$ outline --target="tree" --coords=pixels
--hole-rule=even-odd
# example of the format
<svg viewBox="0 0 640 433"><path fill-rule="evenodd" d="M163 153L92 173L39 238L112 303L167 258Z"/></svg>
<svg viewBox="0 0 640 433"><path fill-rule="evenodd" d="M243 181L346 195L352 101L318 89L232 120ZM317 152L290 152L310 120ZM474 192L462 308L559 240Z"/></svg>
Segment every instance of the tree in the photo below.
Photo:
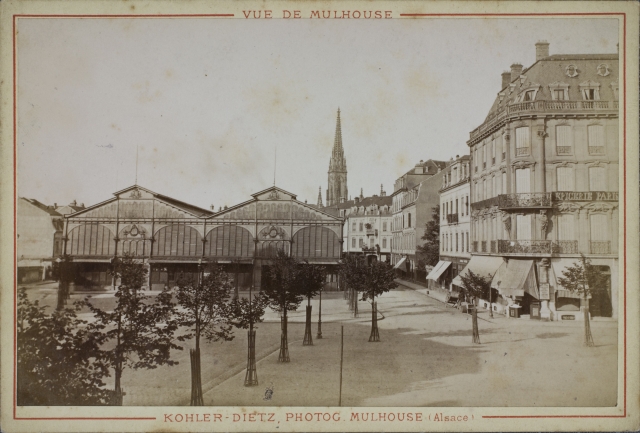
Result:
<svg viewBox="0 0 640 433"><path fill-rule="evenodd" d="M102 346L100 353L101 360L114 370L115 378L115 388L114 405L122 405L121 377L126 366L133 369L143 368L154 369L163 364L173 365L178 363L170 358L170 349L179 350L183 349L174 342L174 334L178 327L178 323L175 319L175 304L172 300L172 294L167 287L155 297L142 294L147 272L143 264L130 255L126 255L114 261L111 273L120 283L115 292L116 304L112 311L106 311L94 306L88 298L86 302L96 321L87 325L91 332L100 333Z"/></svg>
<svg viewBox="0 0 640 433"><path fill-rule="evenodd" d="M40 307L38 301L30 302L24 288L20 288L18 292L17 319L17 401L20 406L37 405L53 406L70 405L76 406L87 405L107 405L111 401L113 391L105 389L104 377L108 376L108 366L97 357L99 351L98 340L95 335L86 328L87 322L78 318L76 313L81 309L82 301L75 302L74 307L55 311L50 315L45 312L46 307Z"/></svg>
<svg viewBox="0 0 640 433"><path fill-rule="evenodd" d="M398 287L398 285L395 281L395 277L393 269L389 264L377 261L373 261L370 266L364 268L364 272L360 274L364 279L361 286L362 301L370 300L372 307L372 327L369 342L380 342L377 324L377 304L374 299L380 295Z"/></svg>
<svg viewBox="0 0 640 433"><path fill-rule="evenodd" d="M200 341L202 335L208 341L229 341L233 339L232 328L232 320L235 312L230 302L231 293L234 289L231 279L221 268L214 266L206 273L196 279L191 276L178 278L176 296L180 308L176 316L179 325L187 329L186 333L177 338L181 341L195 339L195 348L190 352L191 358L192 387L191 394L191 406L203 406L201 371L200 364Z"/></svg>
<svg viewBox="0 0 640 433"><path fill-rule="evenodd" d="M321 291L325 283L326 277L326 269L322 266L311 264L306 260L301 263L298 272L298 286L301 294L308 299L308 303L306 309L306 317L305 332L303 341L303 345L313 345L311 333L311 317L312 307L310 301L314 297Z"/></svg>
<svg viewBox="0 0 640 433"><path fill-rule="evenodd" d="M268 305L275 311L281 313L282 317L281 321L282 325L281 344L278 362L290 362L288 347L287 322L287 311L295 311L303 300L303 297L298 286L299 280L298 273L300 269L296 260L280 249L272 260L267 273L267 280L263 292Z"/></svg>
<svg viewBox="0 0 640 433"><path fill-rule="evenodd" d="M364 285L365 276L363 275L366 265L364 257L353 255L345 255L341 261L339 269L339 273L341 280L347 287L349 291L349 298L350 308L354 311L353 316L358 317L358 293L364 289L363 283Z"/></svg>
<svg viewBox="0 0 640 433"><path fill-rule="evenodd" d="M565 268L562 272L563 277L558 277L558 283L570 292L579 294L583 300L584 324L585 337L584 342L586 346L591 347L595 345L593 339L590 326L589 309L589 298L593 295L601 293L607 290L607 276L600 271L598 267L592 265L590 260L581 255L581 262L575 262L570 266Z"/></svg>
<svg viewBox="0 0 640 433"><path fill-rule="evenodd" d="M470 269L460 274L459 275L463 283L462 288L463 294L472 307L472 326L473 330L472 339L473 343L480 344L479 331L478 327L477 312L476 299L490 293L492 277L490 274L486 277L476 274Z"/></svg>
<svg viewBox="0 0 640 433"><path fill-rule="evenodd" d="M417 249L422 256L426 265L430 266L434 266L439 262L440 244L440 206L438 205L432 208L432 219L426 223L424 235L420 238L426 242L422 245L418 245Z"/></svg>

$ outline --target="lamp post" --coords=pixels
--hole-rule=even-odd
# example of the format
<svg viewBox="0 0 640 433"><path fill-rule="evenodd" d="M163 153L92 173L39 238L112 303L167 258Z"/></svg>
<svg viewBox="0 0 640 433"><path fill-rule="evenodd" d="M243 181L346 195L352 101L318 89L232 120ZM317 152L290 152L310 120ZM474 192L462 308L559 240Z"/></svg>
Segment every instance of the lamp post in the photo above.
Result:
<svg viewBox="0 0 640 433"><path fill-rule="evenodd" d="M253 328L252 303L252 292L253 284L251 284L249 288L249 320L248 343L248 351L247 370L246 372L244 386L257 386L258 382L255 357L255 331Z"/></svg>
<svg viewBox="0 0 640 433"><path fill-rule="evenodd" d="M57 303L56 310L62 310L64 303L64 286L63 288L64 283L63 281L64 277L64 273L62 269L62 265L63 261L59 257L55 259L58 266L59 282L57 294Z"/></svg>
<svg viewBox="0 0 640 433"><path fill-rule="evenodd" d="M322 289L321 287L319 294L319 308L318 325L318 329L316 338L318 339L322 339L322 332L321 327L322 323L321 319L321 315L322 295Z"/></svg>

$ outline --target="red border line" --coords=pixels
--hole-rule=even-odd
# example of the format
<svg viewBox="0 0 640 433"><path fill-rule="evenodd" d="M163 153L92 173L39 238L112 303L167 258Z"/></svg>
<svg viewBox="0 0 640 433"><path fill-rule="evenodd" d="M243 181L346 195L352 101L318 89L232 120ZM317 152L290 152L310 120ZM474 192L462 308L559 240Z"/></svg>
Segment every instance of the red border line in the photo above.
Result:
<svg viewBox="0 0 640 433"><path fill-rule="evenodd" d="M17 212L16 208L17 188L17 115L16 79L17 75L16 48L16 18L20 17L29 18L145 18L231 17L235 14L214 14L134 15L51 15L15 14L13 19L13 136L14 192L13 196L14 202L14 318L17 314L17 293L15 289L17 285ZM593 13L529 13L443 14L401 13L399 17L487 17L548 16L623 16L623 92L625 96L625 104L623 108L623 147L625 157L627 148L626 131L626 113L626 13L621 12ZM627 416L627 284L626 276L627 270L627 242L624 236L623 241L623 287L624 331L623 404L624 410L622 415L513 415L509 416L489 415L482 415L484 419L535 418L623 418ZM13 416L14 420L156 420L156 417L106 417L32 418L22 418L16 417L17 402L16 383L17 358L16 321L14 320L14 331ZM627 186L626 179L627 169L626 158L623 158L623 193L625 208L623 228L626 233L627 226L627 215L626 210Z"/></svg>
<svg viewBox="0 0 640 433"><path fill-rule="evenodd" d="M459 17L472 16L474 17L483 16L537 16L587 16L619 15L623 13L618 12L602 13L593 12L591 13L501 13L495 14L491 13L479 14L450 14L444 13L440 14L436 13L435 14L417 13L404 13L398 14L402 17Z"/></svg>
<svg viewBox="0 0 640 433"><path fill-rule="evenodd" d="M234 17L234 14L181 14L171 15L149 14L143 14L105 15L80 15L82 14L74 15L58 15L54 14L50 15L24 14L18 14L13 17L38 18L143 18L150 17L154 18L165 17L171 18L182 17Z"/></svg>

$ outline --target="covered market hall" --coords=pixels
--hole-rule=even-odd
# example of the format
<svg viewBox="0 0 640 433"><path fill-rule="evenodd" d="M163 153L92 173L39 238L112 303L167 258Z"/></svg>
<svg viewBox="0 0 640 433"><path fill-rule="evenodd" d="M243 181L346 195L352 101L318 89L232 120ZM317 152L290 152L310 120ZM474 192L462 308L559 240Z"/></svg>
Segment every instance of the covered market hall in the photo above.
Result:
<svg viewBox="0 0 640 433"><path fill-rule="evenodd" d="M198 273L205 265L214 263L221 266L232 276L235 286L241 289L259 288L263 282L266 268L278 250L284 251L297 259L323 265L327 270L327 290L337 290L337 268L342 249L342 219L331 215L297 200L295 195L274 186L254 194L247 201L217 212L200 208L146 189L137 185L115 192L112 198L65 217L64 250L72 259L75 272L75 286L96 287L108 287L114 284L109 273L112 259L127 253L140 258L148 269L148 284L154 291L175 284L181 275Z"/></svg>

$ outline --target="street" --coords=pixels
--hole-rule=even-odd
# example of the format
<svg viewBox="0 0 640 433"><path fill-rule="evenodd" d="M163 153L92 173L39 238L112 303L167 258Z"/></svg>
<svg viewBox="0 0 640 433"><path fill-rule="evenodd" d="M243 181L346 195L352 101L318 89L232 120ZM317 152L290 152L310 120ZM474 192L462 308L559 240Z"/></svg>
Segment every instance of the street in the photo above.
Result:
<svg viewBox="0 0 640 433"><path fill-rule="evenodd" d="M583 322L544 322L522 319L510 319L497 315L493 319L482 309L479 314L480 345L471 344L471 317L426 296L423 292L401 286L396 290L382 296L378 299L380 343L368 343L372 306L367 302L359 302L359 318L353 318L341 292L324 292L322 303L322 339L317 339L318 300L313 300L313 346L303 346L305 301L297 311L290 314L289 337L290 363L277 363L280 334L279 315L270 311L257 329L256 347L259 387L244 387L247 335L245 330L237 330L234 341L222 343L203 343L202 348L202 374L205 405L222 406L334 406L338 404L340 384L340 332L344 325L344 350L342 396L342 406L612 406L616 404L617 388L617 323L613 321L591 321L596 348L583 347ZM172 354L180 365L149 370L125 370L123 377L124 405L189 405L190 377L188 351L190 344L186 343L183 350ZM52 307L55 303L55 284L32 286L28 291L30 297ZM113 300L112 291L92 296L105 307ZM273 391L270 400L265 398L267 388ZM73 294L72 300L81 298L84 294ZM589 380L594 375L599 376L597 381Z"/></svg>

